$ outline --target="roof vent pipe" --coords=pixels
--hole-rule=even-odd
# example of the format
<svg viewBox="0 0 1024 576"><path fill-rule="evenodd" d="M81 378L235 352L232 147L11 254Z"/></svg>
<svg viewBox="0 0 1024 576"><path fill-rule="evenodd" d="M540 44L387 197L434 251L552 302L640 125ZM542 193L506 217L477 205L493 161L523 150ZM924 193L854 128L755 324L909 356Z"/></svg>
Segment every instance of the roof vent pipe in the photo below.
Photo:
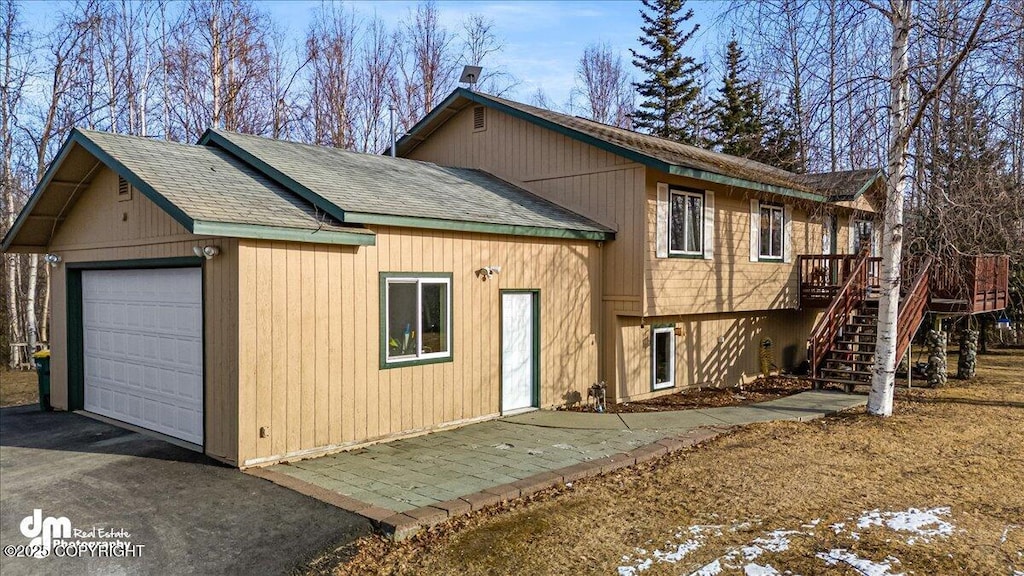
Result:
<svg viewBox="0 0 1024 576"><path fill-rule="evenodd" d="M396 109L393 104L389 107L390 115L390 135L391 137L390 154L392 157L396 157L396 144L395 121L395 113Z"/></svg>

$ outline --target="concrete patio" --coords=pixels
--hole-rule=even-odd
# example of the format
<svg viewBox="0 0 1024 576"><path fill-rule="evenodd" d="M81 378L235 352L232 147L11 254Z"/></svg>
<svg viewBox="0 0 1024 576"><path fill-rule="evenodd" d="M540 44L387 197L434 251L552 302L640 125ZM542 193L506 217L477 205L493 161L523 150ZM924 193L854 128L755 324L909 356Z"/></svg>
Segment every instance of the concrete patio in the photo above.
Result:
<svg viewBox="0 0 1024 576"><path fill-rule="evenodd" d="M681 411L620 414L602 414L558 411L538 411L316 458L249 470L253 474L367 517L398 538L452 517L583 477L595 475L650 459L709 439L739 425L774 420L808 420L865 404L866 397L814 390L759 404Z"/></svg>

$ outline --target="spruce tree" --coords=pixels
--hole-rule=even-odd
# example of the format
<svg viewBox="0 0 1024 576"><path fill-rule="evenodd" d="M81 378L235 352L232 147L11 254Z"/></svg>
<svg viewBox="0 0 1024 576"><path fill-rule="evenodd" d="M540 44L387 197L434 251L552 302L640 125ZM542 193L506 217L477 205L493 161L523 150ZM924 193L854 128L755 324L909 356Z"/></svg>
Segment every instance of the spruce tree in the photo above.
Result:
<svg viewBox="0 0 1024 576"><path fill-rule="evenodd" d="M745 80L746 59L737 41L732 39L727 46L725 69L722 86L718 90L720 97L713 100L713 119L711 127L715 146L723 153L746 158L751 158L761 152L764 135L764 127L762 122L763 106L761 90L759 83Z"/></svg>
<svg viewBox="0 0 1024 576"><path fill-rule="evenodd" d="M631 49L634 63L647 78L634 85L643 100L633 116L633 125L654 135L690 144L698 144L701 111L699 104L700 89L699 78L705 65L682 53L683 47L700 28L696 23L687 34L679 28L693 16L693 10L688 10L680 16L686 0L642 0L642 35L637 39L651 54L643 54Z"/></svg>

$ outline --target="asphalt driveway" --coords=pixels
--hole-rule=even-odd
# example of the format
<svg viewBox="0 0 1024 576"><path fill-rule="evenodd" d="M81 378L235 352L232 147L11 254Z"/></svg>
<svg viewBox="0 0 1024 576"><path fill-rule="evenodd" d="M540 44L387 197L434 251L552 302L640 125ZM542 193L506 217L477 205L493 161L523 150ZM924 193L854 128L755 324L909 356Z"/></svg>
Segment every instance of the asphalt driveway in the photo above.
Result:
<svg viewBox="0 0 1024 576"><path fill-rule="evenodd" d="M201 454L76 414L58 412L42 413L32 405L0 409L0 537L2 574L278 574L291 572L327 549L345 544L372 531L364 518L217 463ZM89 557L88 552L76 558L10 558L10 546L29 544L21 530L22 520L40 508L42 517L67 517L75 531L105 530L109 533L71 538L91 542L99 540L130 542L137 557Z"/></svg>

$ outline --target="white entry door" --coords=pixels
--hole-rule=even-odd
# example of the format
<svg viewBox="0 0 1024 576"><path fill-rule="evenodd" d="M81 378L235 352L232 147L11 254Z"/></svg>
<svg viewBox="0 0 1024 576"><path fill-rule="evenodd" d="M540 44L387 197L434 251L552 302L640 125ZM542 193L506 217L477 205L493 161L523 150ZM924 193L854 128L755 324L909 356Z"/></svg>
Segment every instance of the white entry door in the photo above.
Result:
<svg viewBox="0 0 1024 576"><path fill-rule="evenodd" d="M535 293L527 292L506 292L501 294L502 306L502 354L501 358L502 376L501 409L505 414L537 406L534 396L537 363L536 352L537 327L535 323Z"/></svg>
<svg viewBox="0 0 1024 576"><path fill-rule="evenodd" d="M171 269L96 270L82 272L82 314L84 370L84 407L87 411L152 430L198 445L203 445L203 342L202 277L200 268L176 268Z"/></svg>

